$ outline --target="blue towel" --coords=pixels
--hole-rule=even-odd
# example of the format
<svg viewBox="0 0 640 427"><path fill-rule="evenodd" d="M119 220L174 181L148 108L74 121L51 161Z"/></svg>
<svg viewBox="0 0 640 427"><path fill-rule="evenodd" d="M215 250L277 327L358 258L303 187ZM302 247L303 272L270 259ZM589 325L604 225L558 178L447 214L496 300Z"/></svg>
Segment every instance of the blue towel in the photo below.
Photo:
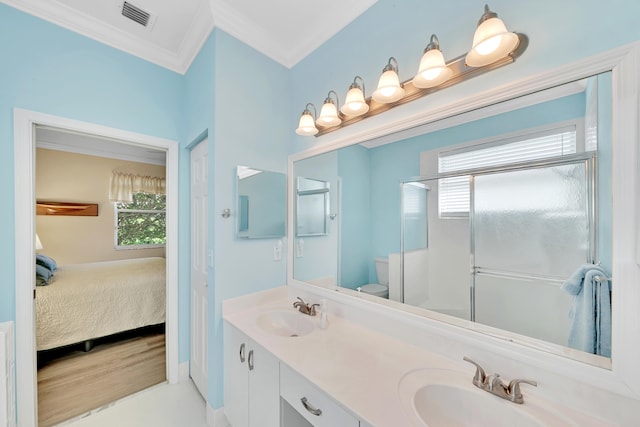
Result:
<svg viewBox="0 0 640 427"><path fill-rule="evenodd" d="M36 254L36 264L42 265L50 270L52 271L50 272L55 272L57 268L57 264L56 261L49 257L43 254Z"/></svg>
<svg viewBox="0 0 640 427"><path fill-rule="evenodd" d="M36 274L36 285L40 286L44 286L48 284L50 280L54 273L46 267L37 263L35 266Z"/></svg>
<svg viewBox="0 0 640 427"><path fill-rule="evenodd" d="M602 267L591 264L584 264L563 283L561 289L575 296L569 315L572 321L569 334L568 345L573 348L594 354L610 357L611 353L611 313L610 280L597 281L597 277L606 278L607 274Z"/></svg>

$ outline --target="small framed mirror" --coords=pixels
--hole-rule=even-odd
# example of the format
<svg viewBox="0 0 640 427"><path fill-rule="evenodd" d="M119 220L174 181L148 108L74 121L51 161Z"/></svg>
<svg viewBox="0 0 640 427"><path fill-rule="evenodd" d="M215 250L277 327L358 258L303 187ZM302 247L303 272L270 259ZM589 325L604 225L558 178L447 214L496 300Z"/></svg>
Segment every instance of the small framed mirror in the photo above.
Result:
<svg viewBox="0 0 640 427"><path fill-rule="evenodd" d="M329 182L321 180L302 177L298 177L296 192L297 197L296 212L296 237L319 236L324 236L328 234L327 218L329 213L330 204L330 200L329 196L330 188Z"/></svg>
<svg viewBox="0 0 640 427"><path fill-rule="evenodd" d="M286 175L282 173L257 169L245 166L237 166L237 181L236 185L237 191L237 216L236 236L241 239L280 238L286 236Z"/></svg>

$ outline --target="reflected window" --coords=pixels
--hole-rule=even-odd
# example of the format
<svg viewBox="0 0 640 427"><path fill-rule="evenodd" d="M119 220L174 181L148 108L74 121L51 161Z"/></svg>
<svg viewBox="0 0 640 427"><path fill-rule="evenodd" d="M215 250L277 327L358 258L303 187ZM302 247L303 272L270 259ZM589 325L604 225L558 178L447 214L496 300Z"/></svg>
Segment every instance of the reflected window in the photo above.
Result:
<svg viewBox="0 0 640 427"><path fill-rule="evenodd" d="M478 169L495 166L500 166L573 154L577 153L577 126L575 125L524 134L509 138L500 138L487 142L440 154L438 160L438 173L444 173ZM470 203L469 175L440 179L438 186L438 211L441 218L467 217L469 213Z"/></svg>

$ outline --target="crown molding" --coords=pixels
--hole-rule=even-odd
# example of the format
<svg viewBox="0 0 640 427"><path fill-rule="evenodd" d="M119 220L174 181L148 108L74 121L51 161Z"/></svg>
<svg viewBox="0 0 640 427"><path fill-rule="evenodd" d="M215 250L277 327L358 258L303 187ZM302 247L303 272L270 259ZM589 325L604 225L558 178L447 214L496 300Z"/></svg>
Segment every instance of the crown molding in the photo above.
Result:
<svg viewBox="0 0 640 427"><path fill-rule="evenodd" d="M340 7L340 16L336 16L330 21L323 21L323 25L314 30L310 29L303 34L298 34L290 44L284 45L278 42L256 22L242 14L223 0L211 0L211 10L214 17L215 26L262 53L266 56L286 67L291 68L332 37L377 2L377 0L362 0L346 2ZM347 17L341 20L340 17Z"/></svg>
<svg viewBox="0 0 640 427"><path fill-rule="evenodd" d="M181 74L185 74L200 51L215 26L209 3L209 0L205 0L200 3L195 19L191 24L188 31L185 35L179 49L181 53L179 60L178 68L175 70Z"/></svg>
<svg viewBox="0 0 640 427"><path fill-rule="evenodd" d="M211 11L213 15L215 27L220 29L257 50L266 56L283 65L289 68L291 67L288 55L278 45L272 37L259 26L250 22L250 20L225 3L217 0L212 0L210 3Z"/></svg>
<svg viewBox="0 0 640 427"><path fill-rule="evenodd" d="M213 28L213 19L208 9L208 1L203 1L196 19L190 26L189 30L180 46L179 52L174 52L117 28L59 2L43 0L32 0L28 2L17 0L0 0L1 2L21 11L37 17L114 48L120 50L177 73L184 74L199 51L206 38Z"/></svg>

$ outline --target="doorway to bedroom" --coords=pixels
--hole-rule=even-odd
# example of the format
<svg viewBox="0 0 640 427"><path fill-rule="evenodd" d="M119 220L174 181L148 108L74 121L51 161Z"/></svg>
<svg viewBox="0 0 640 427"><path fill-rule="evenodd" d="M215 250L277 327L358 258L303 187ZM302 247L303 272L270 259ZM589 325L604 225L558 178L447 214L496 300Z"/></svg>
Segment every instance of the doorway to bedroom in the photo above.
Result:
<svg viewBox="0 0 640 427"><path fill-rule="evenodd" d="M166 284L164 255L166 240L166 161L164 151L136 147L86 134L74 133L52 127L36 126L36 166L35 170L36 204L36 334L39 426L47 427L86 413L166 380L164 323L166 302L165 293Z"/></svg>
<svg viewBox="0 0 640 427"><path fill-rule="evenodd" d="M17 109L15 113L16 179L16 344L18 387L18 415L28 425L48 426L85 414L123 397L167 380L172 384L178 381L177 335L177 143L147 136ZM133 178L132 194L123 196L123 188L113 178ZM26 182L32 183L32 190L23 195L19 187ZM37 255L36 278L33 269L34 250ZM18 241L27 242L30 234L32 243L26 247ZM44 304L39 304L40 296L46 297Z"/></svg>

